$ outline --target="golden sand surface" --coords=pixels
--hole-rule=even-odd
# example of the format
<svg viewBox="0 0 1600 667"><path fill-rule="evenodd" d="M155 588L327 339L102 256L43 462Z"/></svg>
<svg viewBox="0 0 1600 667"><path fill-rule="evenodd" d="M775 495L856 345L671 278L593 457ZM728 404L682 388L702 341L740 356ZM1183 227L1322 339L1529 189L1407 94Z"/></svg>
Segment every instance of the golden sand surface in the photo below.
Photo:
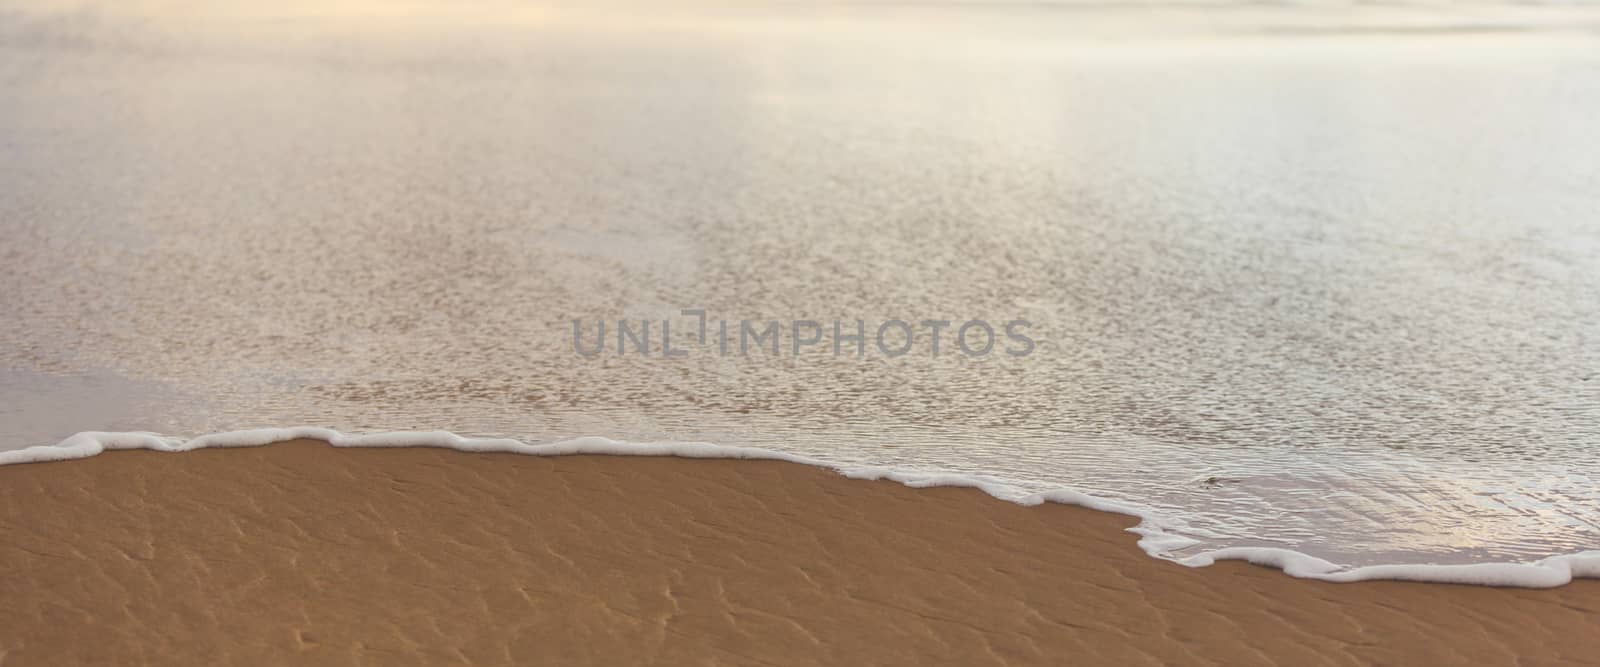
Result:
<svg viewBox="0 0 1600 667"><path fill-rule="evenodd" d="M826 470L782 462L583 456L547 458L428 449L343 449L299 440L260 448L164 453L120 450L85 460L0 466L0 665L593 664L1576 664L1600 661L1600 582L1582 581L1549 591L1388 582L1328 585L1239 562L1196 570L1146 557L1125 530L1133 519L1069 506L1021 507L964 488L911 489L894 483L850 480Z"/></svg>

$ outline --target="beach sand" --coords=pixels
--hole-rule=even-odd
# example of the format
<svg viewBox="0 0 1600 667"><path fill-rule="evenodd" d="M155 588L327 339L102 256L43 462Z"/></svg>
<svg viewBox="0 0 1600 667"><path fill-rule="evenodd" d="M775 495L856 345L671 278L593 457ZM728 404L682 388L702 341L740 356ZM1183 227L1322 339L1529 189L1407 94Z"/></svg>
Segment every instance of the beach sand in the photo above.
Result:
<svg viewBox="0 0 1600 667"><path fill-rule="evenodd" d="M1283 664L1594 663L1600 619L1600 582L1582 581L1551 591L1401 583L1321 584L1238 562L1195 570L1147 557L1136 548L1129 517L1058 505L1021 507L961 488L910 489L891 482L853 481L823 469L781 462L582 456L547 458L428 449L342 449L300 440L266 447L171 454L123 450L84 460L0 467L0 665L145 664L795 664L932 663Z"/></svg>

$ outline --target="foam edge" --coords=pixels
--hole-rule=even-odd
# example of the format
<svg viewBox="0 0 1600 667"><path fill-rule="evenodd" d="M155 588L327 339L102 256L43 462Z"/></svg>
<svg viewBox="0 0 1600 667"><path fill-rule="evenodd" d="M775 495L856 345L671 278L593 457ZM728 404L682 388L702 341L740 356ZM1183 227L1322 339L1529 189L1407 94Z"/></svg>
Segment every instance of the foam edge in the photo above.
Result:
<svg viewBox="0 0 1600 667"><path fill-rule="evenodd" d="M1174 532L1184 525L1141 507L1064 488L1029 494L1000 479L957 473L903 471L871 466L854 467L772 450L694 442L627 442L592 436L536 445L509 438L472 438L445 431L406 431L347 434L328 428L304 426L223 432L185 439L144 432L80 432L58 443L0 452L0 466L87 458L110 450L143 449L164 452L181 452L207 448L252 447L299 439L323 441L334 447L436 447L468 452L500 452L535 456L600 455L773 460L831 469L850 479L893 481L913 488L949 486L975 488L995 498L1030 507L1049 502L1127 515L1141 519L1139 524L1127 530L1140 536L1138 544L1147 555L1191 567L1205 567L1222 560L1241 560L1278 569L1293 577L1339 583L1384 580L1532 588L1560 587L1578 578L1600 578L1600 549L1555 556L1532 563L1482 563L1462 565L1384 564L1350 568L1293 550L1268 547L1227 547L1179 558L1171 554L1201 542Z"/></svg>

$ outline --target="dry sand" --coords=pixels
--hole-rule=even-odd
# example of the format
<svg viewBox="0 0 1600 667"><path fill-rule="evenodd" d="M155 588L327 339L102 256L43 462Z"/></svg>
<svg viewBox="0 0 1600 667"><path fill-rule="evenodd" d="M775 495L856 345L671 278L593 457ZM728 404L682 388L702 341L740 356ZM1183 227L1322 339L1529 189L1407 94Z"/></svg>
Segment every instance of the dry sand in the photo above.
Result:
<svg viewBox="0 0 1600 667"><path fill-rule="evenodd" d="M1134 544L1129 518L1065 506L1019 507L968 489L911 489L889 482L850 481L829 471L787 463L586 456L543 458L430 449L340 450L307 441L258 448L184 453L112 452L88 460L0 467L0 666L90 664L733 664L992 663L1569 664L1600 661L1600 581L1543 591L1382 582L1339 585L1294 579L1272 570L1236 563L1196 570L1148 558Z"/></svg>

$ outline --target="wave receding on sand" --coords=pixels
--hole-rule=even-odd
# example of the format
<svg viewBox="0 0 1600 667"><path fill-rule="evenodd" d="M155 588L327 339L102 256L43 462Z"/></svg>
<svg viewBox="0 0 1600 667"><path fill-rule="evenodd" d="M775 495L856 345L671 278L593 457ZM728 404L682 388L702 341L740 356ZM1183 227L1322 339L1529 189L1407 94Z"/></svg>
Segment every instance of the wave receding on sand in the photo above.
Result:
<svg viewBox="0 0 1600 667"><path fill-rule="evenodd" d="M1198 542L1177 533L1183 524L1161 516L1152 510L1067 489L1027 493L1002 480L979 475L901 471L875 466L842 466L822 460L766 449L695 442L629 442L591 436L544 444L530 444L515 439L466 437L447 431L406 431L347 434L328 428L305 426L244 430L209 434L187 439L146 432L79 432L57 444L0 452L0 465L70 460L95 456L107 450L142 449L163 452L181 452L210 448L255 447L294 440L316 440L341 448L432 447L482 453L510 453L534 456L595 455L632 456L665 456L685 458L775 460L831 469L850 479L893 481L912 488L971 487L1002 500L1026 506L1052 502L1137 517L1141 523L1128 530L1139 535L1139 546L1148 555L1192 567L1205 567L1224 560L1238 560L1275 568L1293 577L1339 583L1385 580L1552 589L1578 578L1600 578L1600 549L1554 556L1532 563L1482 563L1462 565L1384 564L1350 568L1289 549L1266 547L1227 547L1179 558L1170 553Z"/></svg>

